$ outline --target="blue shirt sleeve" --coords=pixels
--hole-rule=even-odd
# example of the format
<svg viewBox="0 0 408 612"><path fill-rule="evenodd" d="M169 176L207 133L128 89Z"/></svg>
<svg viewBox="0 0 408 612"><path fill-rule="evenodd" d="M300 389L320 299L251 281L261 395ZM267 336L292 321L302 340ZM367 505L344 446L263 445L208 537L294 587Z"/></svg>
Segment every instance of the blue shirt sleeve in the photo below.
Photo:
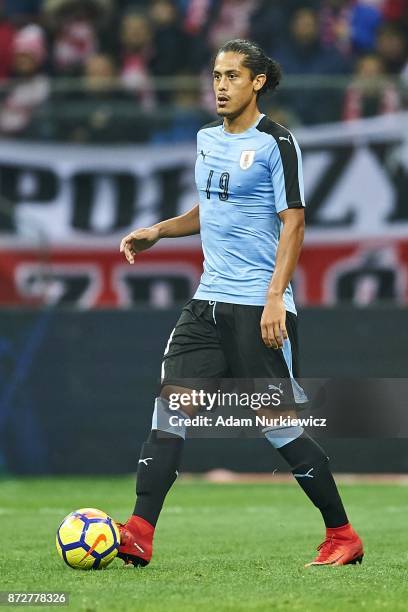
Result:
<svg viewBox="0 0 408 612"><path fill-rule="evenodd" d="M290 208L300 208L305 206L303 178L301 154L300 149L295 139L291 133L287 132L286 136L274 136L274 145L271 152L269 163L275 199L275 206L278 213Z"/></svg>

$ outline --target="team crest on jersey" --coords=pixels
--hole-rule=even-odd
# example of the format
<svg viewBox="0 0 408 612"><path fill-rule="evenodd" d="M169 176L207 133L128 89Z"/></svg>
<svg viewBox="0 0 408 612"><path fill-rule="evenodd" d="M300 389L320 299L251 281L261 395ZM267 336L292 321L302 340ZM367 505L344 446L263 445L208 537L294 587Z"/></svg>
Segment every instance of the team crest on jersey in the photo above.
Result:
<svg viewBox="0 0 408 612"><path fill-rule="evenodd" d="M244 170L245 170L251 167L254 161L255 155L255 150L245 150L247 151L242 151L240 158L240 168Z"/></svg>

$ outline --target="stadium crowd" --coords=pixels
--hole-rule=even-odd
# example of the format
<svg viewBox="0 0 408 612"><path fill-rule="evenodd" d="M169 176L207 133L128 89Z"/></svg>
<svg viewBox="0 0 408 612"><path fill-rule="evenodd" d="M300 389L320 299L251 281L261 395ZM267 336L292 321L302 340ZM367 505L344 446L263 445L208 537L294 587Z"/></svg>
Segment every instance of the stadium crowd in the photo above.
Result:
<svg viewBox="0 0 408 612"><path fill-rule="evenodd" d="M79 142L96 141L178 141L192 138L198 126L213 116L212 100L209 94L210 63L215 51L225 41L232 38L249 38L257 42L282 65L288 86L264 103L266 111L287 125L310 124L341 119L347 120L393 112L408 106L404 88L408 80L408 0L183 0L0 0L0 134L4 137L49 138ZM173 77L179 77L176 88Z"/></svg>

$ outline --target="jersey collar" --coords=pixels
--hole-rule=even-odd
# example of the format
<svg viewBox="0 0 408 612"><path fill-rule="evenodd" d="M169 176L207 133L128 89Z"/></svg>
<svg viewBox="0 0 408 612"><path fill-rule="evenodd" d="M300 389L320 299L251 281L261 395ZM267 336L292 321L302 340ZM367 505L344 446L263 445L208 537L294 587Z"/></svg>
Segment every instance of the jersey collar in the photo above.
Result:
<svg viewBox="0 0 408 612"><path fill-rule="evenodd" d="M248 128L244 132L236 133L231 133L226 131L224 127L224 123L221 124L221 126L223 133L230 137L237 137L242 136L246 134L251 130L252 130L257 127L261 120L265 117L265 113L260 113L260 114L255 123Z"/></svg>

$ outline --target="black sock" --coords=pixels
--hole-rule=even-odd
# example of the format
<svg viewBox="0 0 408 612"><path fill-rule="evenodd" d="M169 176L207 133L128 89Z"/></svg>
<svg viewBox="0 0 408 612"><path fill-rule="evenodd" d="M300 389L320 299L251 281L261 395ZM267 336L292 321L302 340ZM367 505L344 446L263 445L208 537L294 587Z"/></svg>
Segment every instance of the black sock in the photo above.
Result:
<svg viewBox="0 0 408 612"><path fill-rule="evenodd" d="M133 514L142 517L155 527L167 493L177 478L184 441L181 437L153 430L143 445L138 465L136 488L137 499Z"/></svg>
<svg viewBox="0 0 408 612"><path fill-rule="evenodd" d="M329 460L322 448L304 432L302 435L291 442L277 449L290 466L292 472L298 483L309 498L320 511L326 526L333 528L342 526L349 522L341 499L329 467Z"/></svg>

